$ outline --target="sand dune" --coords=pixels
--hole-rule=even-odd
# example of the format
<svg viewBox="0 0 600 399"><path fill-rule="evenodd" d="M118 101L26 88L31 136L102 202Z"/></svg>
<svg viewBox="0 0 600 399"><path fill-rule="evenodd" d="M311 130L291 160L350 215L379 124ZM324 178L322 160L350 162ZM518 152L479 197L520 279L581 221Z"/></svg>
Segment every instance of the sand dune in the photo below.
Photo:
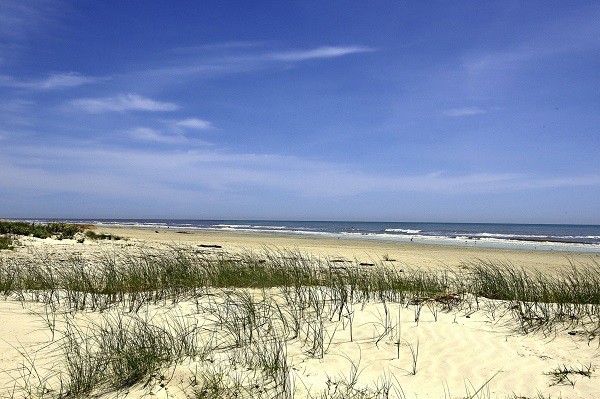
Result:
<svg viewBox="0 0 600 399"><path fill-rule="evenodd" d="M368 301L347 304L342 312L323 304L322 314L307 312L298 337L286 332L283 351L288 369L264 385L239 391L240 397L293 397L298 398L385 397L380 388L390 384L390 397L411 398L538 398L600 398L597 370L599 350L598 338L577 328L563 325L525 335L506 302L466 296L458 305L445 307L431 298L403 303ZM220 317L242 303L233 290L212 289L195 298L147 304L135 315L117 307L100 313L89 310L54 316L55 328L49 328L48 308L42 304L9 296L0 303L0 360L2 396L8 396L22 388L33 389L30 397L51 397L59 394L57 371L64 368L64 350L69 331L79 331L78 348L112 313L126 320L141 320L148 325L159 323L172 330L171 319L193 327L197 346L215 345L210 355L186 355L155 372L143 382L107 395L125 397L215 397L203 377L220 375L222 386L235 386L235 381L251 386L264 377L265 369L249 367L248 356L260 345L268 352L274 341L256 339L269 331L283 331L284 327L273 312L263 319L271 327L259 326L252 342L236 348ZM52 259L66 259L74 254L92 259L98 255L139 248L158 250L166 245L187 245L189 250L224 251L259 251L265 248L288 248L329 258L376 262L399 268L412 267L459 269L479 258L549 271L570 262L591 265L595 255L462 248L360 241L195 232L188 234L173 232L127 229L101 229L129 240L86 242L22 239L23 246L16 251L1 253L4 268L14 259L43 254ZM279 289L245 290L261 310L286 309L290 304ZM40 385L37 376L55 391L35 391ZM312 348L317 331L321 336L321 348ZM273 381L289 386L278 394ZM29 381L26 377L33 367L35 372ZM226 397L237 397L230 391Z"/></svg>

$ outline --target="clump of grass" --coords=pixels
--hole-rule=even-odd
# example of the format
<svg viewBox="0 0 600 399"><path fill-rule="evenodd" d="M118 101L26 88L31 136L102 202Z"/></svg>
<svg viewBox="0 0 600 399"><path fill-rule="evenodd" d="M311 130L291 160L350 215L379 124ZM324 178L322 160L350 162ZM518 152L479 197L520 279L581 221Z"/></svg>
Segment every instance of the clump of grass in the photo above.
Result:
<svg viewBox="0 0 600 399"><path fill-rule="evenodd" d="M576 381L572 377L577 375L586 377L591 378L592 372L594 371L594 367L590 364L584 365L580 365L579 367L567 366L566 365L560 366L544 374L551 376L553 383L550 385L569 385L574 387Z"/></svg>
<svg viewBox="0 0 600 399"><path fill-rule="evenodd" d="M14 238L10 235L6 234L7 235L0 235L0 250L13 250L14 248L15 242Z"/></svg>
<svg viewBox="0 0 600 399"><path fill-rule="evenodd" d="M210 367L204 368L195 372L191 379L190 384L193 389L191 397L197 399L228 399L269 397L268 393L261 381L255 381L250 377L242 373L232 372L230 368L226 368L210 362Z"/></svg>
<svg viewBox="0 0 600 399"><path fill-rule="evenodd" d="M350 361L350 370L347 376L341 376L334 378L328 377L325 388L318 397L322 399L387 399L393 397L400 399L407 399L399 384L397 380L392 381L392 375L385 375L377 380L373 385L359 385L359 378L362 371L360 367L360 358L355 361L344 355ZM308 393L311 399L316 398Z"/></svg>
<svg viewBox="0 0 600 399"><path fill-rule="evenodd" d="M389 256L390 255L386 253L385 255L384 253L382 257L383 261L390 262L395 262L395 259L394 259Z"/></svg>
<svg viewBox="0 0 600 399"><path fill-rule="evenodd" d="M111 234L103 233L97 233L91 230L89 230L85 232L85 237L86 237L93 240L119 240L124 239L120 236Z"/></svg>
<svg viewBox="0 0 600 399"><path fill-rule="evenodd" d="M86 320L84 329L71 317L65 318L65 326L61 342L65 368L61 377L63 384L61 390L68 396L80 397L104 392L119 391L150 380L156 377L163 379L160 375L161 371L181 359L198 355L201 347L197 340L198 325L195 319L186 318L176 314L150 317L149 316L125 315L119 312L103 314L99 322Z"/></svg>
<svg viewBox="0 0 600 399"><path fill-rule="evenodd" d="M75 234L83 232L89 225L56 222L48 223L33 223L18 221L0 221L0 234L9 234L25 236L32 236L38 238L45 238L54 237L58 239L65 239L74 238Z"/></svg>
<svg viewBox="0 0 600 399"><path fill-rule="evenodd" d="M470 280L467 289L478 297L482 297L505 301L516 320L520 322L521 329L526 333L533 331L547 331L558 325L562 325L568 328L586 323L594 333L600 330L600 264L594 262L582 268L574 264L556 271L554 275L548 275L535 271L531 272L507 263L480 261L470 266Z"/></svg>
<svg viewBox="0 0 600 399"><path fill-rule="evenodd" d="M419 354L419 341L417 338L417 342L415 346L407 341L406 341L411 353L411 357L412 361L411 364L411 368L408 372L412 375L416 375L417 371L417 367Z"/></svg>

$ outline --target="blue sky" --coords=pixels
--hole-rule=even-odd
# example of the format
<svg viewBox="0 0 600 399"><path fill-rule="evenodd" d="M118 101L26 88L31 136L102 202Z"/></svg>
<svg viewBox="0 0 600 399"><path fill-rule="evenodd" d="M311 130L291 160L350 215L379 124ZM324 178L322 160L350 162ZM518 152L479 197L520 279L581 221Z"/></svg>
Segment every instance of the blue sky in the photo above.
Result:
<svg viewBox="0 0 600 399"><path fill-rule="evenodd" d="M323 1L76 1L44 0L26 2L0 0L0 217L41 217L351 220L576 223L600 224L600 4L596 1L449 1Z"/></svg>

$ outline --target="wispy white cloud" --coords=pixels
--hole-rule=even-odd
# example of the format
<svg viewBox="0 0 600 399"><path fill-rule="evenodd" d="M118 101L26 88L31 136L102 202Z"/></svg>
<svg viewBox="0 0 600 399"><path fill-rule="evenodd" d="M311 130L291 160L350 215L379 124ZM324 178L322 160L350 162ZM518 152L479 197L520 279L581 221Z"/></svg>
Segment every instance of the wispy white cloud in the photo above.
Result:
<svg viewBox="0 0 600 399"><path fill-rule="evenodd" d="M198 146L208 146L208 142L192 137L187 136L189 130L203 130L208 129L212 126L210 122L197 119L188 119L168 124L161 129L139 126L126 131L129 137L135 140L168 144L182 144Z"/></svg>
<svg viewBox="0 0 600 399"><path fill-rule="evenodd" d="M414 175L379 175L367 173L345 165L304 159L298 157L263 154L230 153L203 149L189 150L150 150L101 148L86 146L74 146L62 148L49 148L24 147L14 150L11 155L0 160L0 189L15 190L22 188L33 188L44 191L58 191L86 193L104 191L103 195L116 197L124 195L144 197L150 189L158 195L165 194L191 198L204 194L219 196L231 193L242 195L258 195L264 189L271 193L290 194L305 198L327 198L336 200L361 195L397 195L403 193L433 193L443 195L457 195L509 193L531 190L588 187L600 188L600 174L558 177L508 173L484 173L453 175L448 173L436 172ZM182 140L177 135L170 138L165 134L151 129L138 128L136 132L140 138L150 140ZM88 183L96 178L111 183L102 188ZM123 192L118 187L127 187Z"/></svg>
<svg viewBox="0 0 600 399"><path fill-rule="evenodd" d="M55 74L51 75L46 79L39 82L33 82L32 85L35 88L46 89L50 90L51 89L63 88L80 86L98 81L101 78L90 77L86 76L76 73L65 73L61 74Z"/></svg>
<svg viewBox="0 0 600 399"><path fill-rule="evenodd" d="M298 50L278 52L272 53L265 55L266 59L281 61L302 61L314 59L339 57L347 55L375 51L371 48L362 46L327 46L306 50Z"/></svg>
<svg viewBox="0 0 600 399"><path fill-rule="evenodd" d="M205 146L209 143L195 138L191 138L187 136L190 130L208 130L213 128L212 122L196 118L187 118L187 119L172 121L165 121L162 129L138 126L128 130L127 133L130 137L136 140L143 141L158 142L168 144L193 144Z"/></svg>
<svg viewBox="0 0 600 399"><path fill-rule="evenodd" d="M194 118L190 118L181 120L174 123L175 126L184 128L200 130L205 130L213 128L213 126L211 122L205 120Z"/></svg>
<svg viewBox="0 0 600 399"><path fill-rule="evenodd" d="M26 37L33 32L39 31L58 15L60 15L60 8L58 2L54 0L40 0L35 2L5 1L0 2L0 37L9 42L18 41Z"/></svg>
<svg viewBox="0 0 600 399"><path fill-rule="evenodd" d="M38 80L18 80L12 77L4 75L0 75L0 86L20 88L36 90L52 90L79 86L92 83L104 78L91 77L82 75L82 74L72 72L70 73L65 73L53 74L44 79Z"/></svg>
<svg viewBox="0 0 600 399"><path fill-rule="evenodd" d="M462 108L457 108L449 109L443 112L443 114L447 116L454 117L470 116L487 113L487 111L478 107L464 107Z"/></svg>
<svg viewBox="0 0 600 399"><path fill-rule="evenodd" d="M299 62L317 59L327 59L346 56L348 55L375 51L374 49L364 46L324 46L305 50L284 50L272 52L262 52L254 51L249 53L245 51L241 54L237 54L217 55L210 57L203 55L201 60L191 60L187 58L178 65L147 72L151 74L159 73L169 75L189 75L202 74L206 75L238 73L249 72L266 68L272 67L283 62Z"/></svg>
<svg viewBox="0 0 600 399"><path fill-rule="evenodd" d="M134 139L142 141L148 141L164 143L175 144L183 143L187 141L187 138L184 136L176 133L174 134L170 134L159 131L158 130L146 127L137 127L128 131L128 134Z"/></svg>
<svg viewBox="0 0 600 399"><path fill-rule="evenodd" d="M85 98L74 100L70 104L75 107L90 113L114 112L133 111L173 111L179 108L176 104L168 102L160 102L135 94L121 94L115 97L95 98Z"/></svg>
<svg viewBox="0 0 600 399"><path fill-rule="evenodd" d="M473 74L488 73L513 70L531 62L537 62L557 56L564 56L578 54L584 54L590 51L597 51L600 47L600 26L597 21L600 16L600 8L594 6L584 15L578 14L552 21L545 21L542 25L530 24L530 31L522 35L525 39L511 47L471 53L466 56L463 64L467 72Z"/></svg>

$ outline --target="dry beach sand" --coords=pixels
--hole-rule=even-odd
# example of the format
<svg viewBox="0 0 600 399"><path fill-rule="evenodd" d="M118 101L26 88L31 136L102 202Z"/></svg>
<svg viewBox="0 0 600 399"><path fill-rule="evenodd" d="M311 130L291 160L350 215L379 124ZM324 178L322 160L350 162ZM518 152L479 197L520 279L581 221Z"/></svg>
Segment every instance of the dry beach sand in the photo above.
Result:
<svg viewBox="0 0 600 399"><path fill-rule="evenodd" d="M481 300L478 307L462 307L446 310L428 306L388 304L387 310L381 303L354 304L351 320L328 320L324 327L325 349L322 357L307 355L306 344L296 340L288 341L285 354L291 368L289 382L296 398L345 397L339 392L356 376L358 387L382 386L388 381L395 385L389 397L416 398L599 398L600 349L598 339L575 329L557 329L550 333L523 334L516 323L497 301ZM571 264L590 265L599 259L597 254L481 248L358 240L184 230L101 227L96 232L121 236L127 240L77 243L73 240L21 239L23 246L12 252L3 251L0 256L7 258L40 254L106 254L116 249L138 247L159 249L163 246L184 246L210 252L263 251L267 248L288 249L329 259L342 259L365 263L383 263L400 268L448 269L457 270L470 262L485 260L507 263L548 273ZM19 387L29 386L24 381L35 364L34 380L61 361L52 344L54 338L48 328L43 305L32 303L23 304L13 298L0 301L0 369L1 397L10 397L16 382ZM205 372L206 363L190 357L147 382L108 396L183 398L193 396L195 375ZM211 359L211 370L249 380L253 372L236 365L229 354L220 354ZM199 301L152 308L151 312L199 317L196 310L203 305ZM573 372L567 381L558 381L552 373L561 368L592 371L590 377ZM102 317L90 312L71 317L82 325ZM259 300L271 294L251 289L250 294ZM52 397L51 392L37 392L30 397ZM386 319L391 330L384 336ZM208 391L203 396L196 392L196 397L211 397ZM60 319L55 330L62 328Z"/></svg>
<svg viewBox="0 0 600 399"><path fill-rule="evenodd" d="M455 268L467 262L480 259L512 263L517 266L537 269L546 272L550 272L558 267L565 266L571 261L575 263L588 263L594 259L600 261L600 254L527 250L516 250L496 248L479 248L471 246L457 246L388 242L354 239L343 239L249 233L176 229L159 229L103 227L97 232L123 236L144 242L159 242L167 244L206 245L219 245L225 250L236 250L245 249L259 251L265 247L297 249L302 252L321 255L332 258L341 258L369 263L380 261L385 257L393 259L398 266L405 265L421 268Z"/></svg>

